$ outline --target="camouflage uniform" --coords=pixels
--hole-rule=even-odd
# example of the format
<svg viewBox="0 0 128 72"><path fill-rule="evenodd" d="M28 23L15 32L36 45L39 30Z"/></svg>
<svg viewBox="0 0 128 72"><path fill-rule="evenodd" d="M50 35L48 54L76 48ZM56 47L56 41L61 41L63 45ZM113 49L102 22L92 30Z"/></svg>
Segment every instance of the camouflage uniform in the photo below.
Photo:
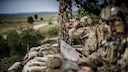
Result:
<svg viewBox="0 0 128 72"><path fill-rule="evenodd" d="M82 17L80 21L76 19L74 22L74 23L71 29L69 29L68 33L70 38L75 41L71 41L74 42L78 41L80 43L75 43L77 44L84 45L84 38L89 36L88 33L89 34L91 30L90 27L86 27L89 26L91 26L93 22L93 19L89 16L86 16ZM70 28L71 23L67 22L69 23L66 23L66 26ZM75 44L74 43L74 45L75 45ZM88 35L88 36L87 36L87 35Z"/></svg>
<svg viewBox="0 0 128 72"><path fill-rule="evenodd" d="M121 42L117 40L117 41L112 39L108 41L103 44L101 48L99 48L97 52L94 52L90 55L89 55L85 61L86 62L94 66L94 67L98 67L98 70L103 70L98 72L123 72L123 71L126 67L128 63L127 62L128 53L127 55L128 51L127 47L126 49L126 44L125 42ZM122 66L119 68L117 67ZM121 48L124 47L124 49Z"/></svg>
<svg viewBox="0 0 128 72"><path fill-rule="evenodd" d="M80 27L77 29L76 34L79 34L80 37L78 37L82 39L81 41L83 42L83 52L87 56L96 50L96 46L98 45L96 43L98 43L96 42L95 27L93 26L93 19L90 16L85 16L81 18L80 23L79 25ZM82 40L83 40L83 41Z"/></svg>
<svg viewBox="0 0 128 72"><path fill-rule="evenodd" d="M102 41L101 44L100 48L98 49L99 50L93 53L89 56L87 58L85 61L87 63L88 63L93 66L97 67L97 71L100 72L126 72L128 71L127 67L128 69L128 45L127 47L128 43L127 34L126 28L127 30L127 25L123 11L121 7L119 6L108 6L103 9L102 8L101 14L101 18L107 21L108 21L108 22L111 27L111 30L110 35L112 36Z"/></svg>
<svg viewBox="0 0 128 72"><path fill-rule="evenodd" d="M97 41L96 43L97 39L96 41L95 29L93 29L89 27L85 27L86 34L83 36L85 39L85 43L84 41L85 44L83 48L83 51L86 56L90 55L92 53L97 50Z"/></svg>

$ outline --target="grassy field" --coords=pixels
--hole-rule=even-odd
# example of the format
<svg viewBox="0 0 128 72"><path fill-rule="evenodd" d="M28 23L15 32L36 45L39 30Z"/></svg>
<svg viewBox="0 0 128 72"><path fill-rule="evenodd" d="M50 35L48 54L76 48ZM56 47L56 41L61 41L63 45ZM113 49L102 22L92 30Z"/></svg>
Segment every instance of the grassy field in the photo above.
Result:
<svg viewBox="0 0 128 72"><path fill-rule="evenodd" d="M28 16L11 16L7 17L0 17L0 21L1 25L3 22L3 24L8 23L12 23L17 22L15 23L27 22L27 17L30 17ZM42 18L46 21L51 20L49 19L56 20L57 20L58 15L56 14L51 14L47 15L38 15L38 17L37 21L40 21L40 18ZM32 17L34 18L34 14Z"/></svg>
<svg viewBox="0 0 128 72"><path fill-rule="evenodd" d="M54 25L56 23L58 15L56 14L57 15L53 14L49 14L51 15L38 15L38 19L36 20L35 21L34 16L32 16L34 20L34 23L33 24L29 24L27 21L28 16L19 16L5 17L0 17L0 34L6 34L8 31L13 30L18 30L22 28L33 27L33 25L42 23L43 22L48 22L46 23L52 22L52 25L49 25L39 29L39 31L43 31L41 32L43 33L48 30L49 27ZM40 20L40 18L43 18L43 20Z"/></svg>
<svg viewBox="0 0 128 72"><path fill-rule="evenodd" d="M49 21L51 19L53 21L57 21L58 15L52 14L48 15L40 15L40 19L41 17L44 18L45 21Z"/></svg>
<svg viewBox="0 0 128 72"><path fill-rule="evenodd" d="M32 27L32 25L26 23L25 25L25 23L21 24L14 23L12 24L0 24L0 34L6 34L8 31L13 30L19 30L23 28Z"/></svg>
<svg viewBox="0 0 128 72"><path fill-rule="evenodd" d="M39 29L39 30L43 35L48 36L48 32L49 28L55 27L59 28L59 25L57 24L53 24L51 25L45 26Z"/></svg>

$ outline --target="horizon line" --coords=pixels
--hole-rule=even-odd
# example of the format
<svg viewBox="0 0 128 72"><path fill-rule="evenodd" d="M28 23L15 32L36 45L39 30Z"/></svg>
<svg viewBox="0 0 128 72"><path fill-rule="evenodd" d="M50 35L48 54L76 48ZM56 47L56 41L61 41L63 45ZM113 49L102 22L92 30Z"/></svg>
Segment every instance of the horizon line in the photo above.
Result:
<svg viewBox="0 0 128 72"><path fill-rule="evenodd" d="M12 14L25 13L33 13L46 12L57 12L58 14L58 11L37 11L33 12L1 12L0 14ZM78 10L75 10L71 12L77 11Z"/></svg>
<svg viewBox="0 0 128 72"><path fill-rule="evenodd" d="M0 14L10 14L23 13L32 13L45 12L59 12L57 11L36 11L34 12L0 12Z"/></svg>

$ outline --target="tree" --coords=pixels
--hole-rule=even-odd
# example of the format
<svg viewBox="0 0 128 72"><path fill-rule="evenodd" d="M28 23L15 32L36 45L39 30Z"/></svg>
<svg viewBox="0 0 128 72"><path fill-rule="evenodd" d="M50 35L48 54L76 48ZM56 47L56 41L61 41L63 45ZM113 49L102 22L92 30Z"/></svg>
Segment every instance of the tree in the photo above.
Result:
<svg viewBox="0 0 128 72"><path fill-rule="evenodd" d="M76 5L79 9L78 13L79 12L80 14L81 11L84 12L82 11L92 13L98 15L100 14L101 9L109 4L111 4L115 1L119 1L117 0L104 0L104 2L99 2L102 0L75 0L76 4ZM123 0L119 0L121 1Z"/></svg>
<svg viewBox="0 0 128 72"><path fill-rule="evenodd" d="M34 22L33 17L29 16L31 17L28 17L27 22L31 24Z"/></svg>
<svg viewBox="0 0 128 72"><path fill-rule="evenodd" d="M10 31L9 31L7 35L7 40L9 48L10 46L11 53L10 51L11 55L11 56L16 54L20 54L20 50L21 52L20 47L19 38L19 34L14 30Z"/></svg>
<svg viewBox="0 0 128 72"><path fill-rule="evenodd" d="M10 56L10 49L6 40L0 35L0 58L2 58Z"/></svg>
<svg viewBox="0 0 128 72"><path fill-rule="evenodd" d="M91 13L98 15L99 15L101 7L99 3L98 4L98 0L75 0L76 4L79 9L79 11L77 12L81 13L79 12L83 11L86 12L84 11Z"/></svg>
<svg viewBox="0 0 128 72"><path fill-rule="evenodd" d="M23 30L21 34L20 35L20 43L21 43L23 48L28 48L24 51L28 51L29 49L30 48L34 46L36 46L40 45L40 40L44 38L44 36L42 36L40 32L30 28L29 29Z"/></svg>
<svg viewBox="0 0 128 72"><path fill-rule="evenodd" d="M34 17L37 21L38 18L38 15L34 15Z"/></svg>

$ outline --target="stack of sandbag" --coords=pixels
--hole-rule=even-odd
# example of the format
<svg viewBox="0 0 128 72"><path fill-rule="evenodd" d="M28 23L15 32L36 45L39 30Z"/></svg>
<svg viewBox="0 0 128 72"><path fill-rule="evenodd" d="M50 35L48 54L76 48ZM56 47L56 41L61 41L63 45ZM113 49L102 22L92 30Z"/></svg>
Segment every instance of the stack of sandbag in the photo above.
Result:
<svg viewBox="0 0 128 72"><path fill-rule="evenodd" d="M70 48L66 48L65 50L65 47L62 47L66 44L62 44L61 48L61 52L58 51L58 44L52 44L54 45L47 44L42 45L37 47L32 47L29 51L25 56L23 60L23 62L16 62L7 70L10 72L72 72L72 70L76 70L80 69L77 63L78 63L84 59L83 56L76 51L74 50L76 49Z"/></svg>
<svg viewBox="0 0 128 72"><path fill-rule="evenodd" d="M62 52L61 55L59 54L57 50L58 44L54 44L52 45L44 45L46 46L42 45L44 46L35 47L36 49L35 51L32 47L30 50L26 56L25 56L24 60L26 60L22 72L72 72L72 70L76 70L80 69L77 63L78 61L82 61L80 60L84 58L80 58L83 57L73 49L69 50L65 49L67 50L61 51ZM65 56L65 51L66 51L67 54ZM69 47L68 49L70 49ZM36 51L38 52L35 52ZM69 58L70 57L72 58Z"/></svg>
<svg viewBox="0 0 128 72"><path fill-rule="evenodd" d="M33 72L38 72L36 71L40 72L44 70L46 67L47 69L47 64L46 64L48 60L49 59L53 57L58 54L58 44L52 44L54 45L47 44L42 45L37 47L32 47L29 51L24 58L24 62L23 60L24 64L24 66L22 72L28 72L26 71Z"/></svg>
<svg viewBox="0 0 128 72"><path fill-rule="evenodd" d="M26 55L25 54L24 61L25 63L34 58L35 57L41 57L49 55L57 54L58 53L58 49L57 46L58 48L57 44L55 47L53 44L53 46L49 44L45 44L37 47L32 47Z"/></svg>
<svg viewBox="0 0 128 72"><path fill-rule="evenodd" d="M22 72L29 72L27 71L32 72L40 72L44 70L46 67L47 69L46 64L47 60L48 62L49 56L44 56L46 57L34 57L34 59L29 60L24 66Z"/></svg>
<svg viewBox="0 0 128 72"><path fill-rule="evenodd" d="M50 44L46 44L36 47L34 47L30 48L30 49L26 55L25 56L23 60L23 62L16 62L9 68L8 69L9 72L40 72L47 68L47 62L49 59L55 57L53 56L59 57L60 56L58 50L58 44L57 43L52 45Z"/></svg>

